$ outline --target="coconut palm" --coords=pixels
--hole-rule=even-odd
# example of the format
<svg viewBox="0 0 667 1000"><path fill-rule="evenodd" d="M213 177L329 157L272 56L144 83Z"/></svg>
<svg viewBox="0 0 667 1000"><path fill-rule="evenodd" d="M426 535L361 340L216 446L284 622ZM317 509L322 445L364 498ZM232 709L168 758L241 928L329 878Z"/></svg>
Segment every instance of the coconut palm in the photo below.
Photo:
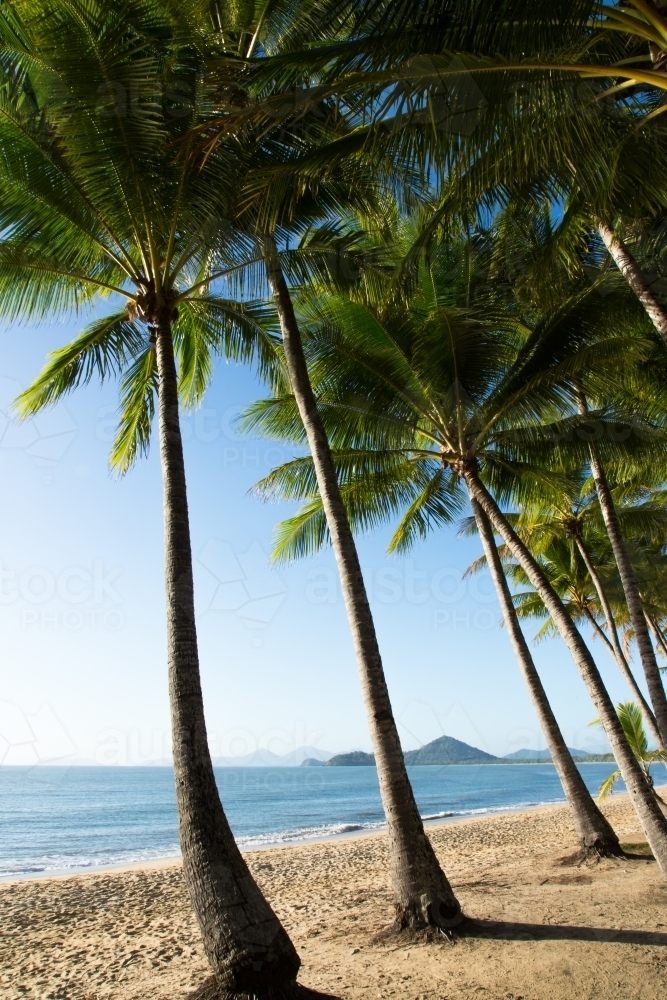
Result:
<svg viewBox="0 0 667 1000"><path fill-rule="evenodd" d="M609 537L620 577L641 661L649 691L662 746L667 745L667 699L661 678L642 603L637 579L621 529L618 515L603 463L595 446L592 442L589 447L590 457L590 466L604 523ZM578 405L582 413L588 413L588 403L583 392L578 390Z"/></svg>
<svg viewBox="0 0 667 1000"><path fill-rule="evenodd" d="M340 576L345 603L361 677L363 694L377 768L381 795L388 828L389 849L396 924L400 928L417 928L431 923L447 931L459 925L462 919L461 907L441 867L425 832L408 776L386 682L376 633L352 531L339 483L335 465L326 431L311 384L299 326L286 282L276 259L275 244L267 246L267 271L279 315L286 362L292 393L310 450L319 493Z"/></svg>
<svg viewBox="0 0 667 1000"><path fill-rule="evenodd" d="M548 463L574 453L581 459L583 442L573 433L585 418L572 412L563 416L571 367L593 363L593 356L609 361L625 340L596 341L594 353L586 346L592 326L601 321L599 307L590 290L581 293L557 314L544 318L532 332L507 316L504 327L449 306L440 299L435 261L408 309L394 302L375 310L348 301L324 299L311 314L309 350L311 374L325 426L336 447L336 459L345 502L353 522L362 527L399 508L405 511L391 545L395 547L426 533L428 525L447 521L462 503L461 486L477 502L533 583L558 625L605 724L605 730L631 787L642 823L667 866L665 821L646 789L590 652L537 562L510 525L494 497L521 504L530 498L533 482L549 480ZM328 533L309 460L298 460L277 471L262 484L264 494L306 499L305 507L278 530L278 555L304 555L317 548ZM260 426L265 433L299 436L293 415L294 400L285 395L254 406L248 416L248 426ZM608 295L604 319L610 329L619 329L637 306Z"/></svg>
<svg viewBox="0 0 667 1000"><path fill-rule="evenodd" d="M473 513L485 553L486 563L494 583L505 623L518 662L528 689L554 764L571 809L581 849L584 854L621 854L618 839L605 818L594 807L590 795L569 751L550 705L528 646L520 626L491 526L487 517L477 501L472 501Z"/></svg>
<svg viewBox="0 0 667 1000"><path fill-rule="evenodd" d="M564 478L564 489L559 493L551 483L540 502L526 508L512 520L514 528L530 547L575 622L588 624L610 652L642 710L653 739L661 746L661 738L653 712L637 684L619 635L618 621L625 627L628 616L627 607L618 572L594 495L590 493L588 480L581 474ZM661 535L665 513L656 503L639 505L625 506L623 513L623 530L626 537L637 538L637 530L648 528L650 534ZM530 590L514 596L523 616L546 617L544 606L536 593ZM514 562L511 566L511 577L525 587L531 585L521 569ZM538 639L557 630L547 615L547 621L538 634ZM633 544L633 552L639 552L649 540L644 537ZM646 580L646 571L643 567L642 577Z"/></svg>
<svg viewBox="0 0 667 1000"><path fill-rule="evenodd" d="M624 702L617 705L617 713L629 744L640 766L646 782L654 795L661 803L666 804L654 789L654 780L650 770L652 765L656 763L667 764L667 755L663 749L650 750L646 733L644 729L641 709L633 702ZM599 787L599 802L603 800L613 793L614 787L621 778L620 770L615 770ZM595 720L591 725L599 725L599 721Z"/></svg>
<svg viewBox="0 0 667 1000"><path fill-rule="evenodd" d="M362 93L358 135L347 134L332 144L328 155L330 169L340 168L340 160L358 152L360 143L380 143L384 150L405 146L405 134L414 147L423 144L429 152L408 153L408 163L412 166L416 155L419 169L428 171L451 162L452 156L462 159L464 194L470 196L470 174L487 203L493 200L494 192L489 191L489 184L509 183L498 178L498 163L502 164L503 178L515 171L515 163L526 160L526 148L533 154L533 148L525 136L544 132L544 128L535 127L535 102L527 102L527 114L522 110L520 126L507 140L506 129L499 129L494 118L489 141L484 127L481 140L476 129L472 144L463 142L463 155L449 134L449 127L438 128L439 106L445 97L437 91L448 81L489 72L516 79L515 70L525 72L544 68L530 65L524 59L514 67L486 65L479 57L489 50L489 32L509 46L506 56L525 50L532 26L534 40L544 44L543 24L548 23L553 33L546 44L554 47L556 34L568 47L570 66L548 64L549 73L569 73L572 65L578 65L576 72L600 80L606 76L616 31L626 34L637 28L633 43L650 41L652 58L667 28L667 23L646 14L646 3L630 0L638 10L638 21L629 23L627 17L614 8L576 6L567 12L550 8L546 22L541 21L541 9L532 8L529 15L509 4L491 14L476 9L474 18L469 19L454 5L445 4L438 13L429 9L429 39L425 40L421 9L412 21L401 3L382 4L383 33L394 23L408 30L405 38L395 36L382 46L377 43L377 8L372 9L369 21L364 21L363 9L355 24L353 41L331 69L331 58L322 68L322 86L346 94L355 89ZM618 526L602 466L591 448L591 457L605 520L621 575L644 671L648 684L663 743L667 743L667 702L629 559ZM563 142L562 120L558 120L557 141L551 143L562 172L559 181L561 188L578 189L574 201L594 202L587 206L605 243L612 252L617 241L605 219L610 209L606 205L600 206L607 198L608 177L617 185L618 171L607 172L604 198L594 190L600 174L600 144L575 128L567 131L575 137L574 145ZM625 264L621 269L659 330L667 335L667 310L661 318L659 301L648 301L649 289L640 290ZM628 159L627 122L634 128L634 112L616 115L621 124L619 141L616 121L610 123L610 138L617 134L615 165L622 150L621 163ZM446 183L444 202L429 221L427 230L432 232L434 224L452 209L451 183ZM281 67L288 66L288 73L282 79L294 81L294 72L303 71L305 64L296 56L296 63L278 59L277 75L281 80ZM583 50L595 52L602 68L583 67L576 61ZM474 45L474 55L466 61L459 57L455 67L450 59L453 48L459 53L464 45ZM307 154L292 164L293 176L312 167ZM553 178L559 169L551 163L536 166L553 186ZM426 44L431 44L428 58L410 59L405 53L415 51L415 38L419 39L416 50L423 52ZM635 58L625 60L634 86L648 83L642 76L633 76ZM591 159L590 150L594 151L592 169L583 169L579 152L584 149L584 160ZM549 124L551 117L538 101L538 114ZM471 154L465 150L484 150L484 156L474 155L470 169L466 170ZM260 118L272 113L270 100L265 108L256 110ZM618 92L612 88L612 94L603 89L596 96L610 98ZM316 55L307 63L309 73L318 64ZM312 93L309 89L301 101L313 101ZM636 177L637 170L629 169L624 176ZM652 188L651 197L654 203L659 194ZM657 139L658 148L664 147L664 141ZM433 127L431 134L425 126L429 122ZM265 77L272 69L259 71ZM325 155L320 148L317 155L321 158ZM518 141L518 149L511 148Z"/></svg>
<svg viewBox="0 0 667 1000"><path fill-rule="evenodd" d="M637 579L624 537L606 472L595 445L591 441L589 461L603 522L610 541L641 662L648 687L658 732L654 737L663 746L667 744L667 702L661 678ZM572 212L566 212L567 220L559 227L565 231L565 241L551 231L539 250L542 260L537 268L542 272L546 261L552 260L559 250L568 250L562 246L572 232L581 237L581 219L577 222L577 199L575 195ZM573 537L588 568L588 572L596 588L603 608L605 604L604 590L576 529L577 519L569 521L570 528L575 530ZM631 676L623 662L625 658L616 638L609 607L605 611L610 638L614 645L617 662L629 681ZM652 382L653 401L650 406L662 405L663 390L652 371L651 380L642 376L643 389L639 391L645 398L648 385ZM663 352L657 349L651 362L664 378L665 373ZM582 413L586 412L588 403L584 391L578 391L578 405ZM572 266L571 255L567 265ZM641 700L641 696L635 691L635 696ZM652 724L650 714L646 719ZM578 260L580 268L584 261Z"/></svg>
<svg viewBox="0 0 667 1000"><path fill-rule="evenodd" d="M426 835L408 777L387 686L378 641L353 536L341 494L326 433L311 386L291 289L303 283L303 276L285 272L290 253L278 253L278 246L298 240L308 225L332 225L336 217L354 211L370 214L383 208L377 179L393 165L373 157L363 156L345 172L332 172L320 149L328 149L332 141L356 140L336 100L317 102L312 114L281 115L261 129L262 143L254 145L254 130L248 139L247 119L237 117L236 108L220 107L206 125L192 133L193 146L207 153L230 140L251 144L235 219L259 246L279 320L284 366L311 454L338 567L358 664L388 830L390 864L396 927L416 929L431 924L448 931L462 922L462 910ZM292 35L279 31L280 47L290 47ZM270 30L262 44L270 49L273 43ZM271 101L270 93L259 102L259 110ZM283 373L279 373L275 386L283 388ZM241 74L239 82L248 88L248 79ZM301 164L298 179L292 164ZM329 285L334 275L326 275Z"/></svg>
<svg viewBox="0 0 667 1000"><path fill-rule="evenodd" d="M193 92L201 98L188 108L177 107L178 126L163 138L159 153L173 168L167 208L160 206L146 228L149 247L137 246L147 287L130 299L129 319L146 322L153 331L158 361L161 357L158 320L174 323L175 345L192 309L206 312L214 283L241 281L265 260L283 330L287 368L298 381L299 341L284 325L290 306L286 274L294 279L293 253L276 253L274 235L301 235L301 277L320 264L319 277L334 257L341 266L340 242L323 250L322 226L314 237L308 230L308 223L328 215L330 229L332 205L340 204L341 186L313 184L319 204L313 205L313 190L301 188L297 207L291 192L280 191L289 208L284 210L273 186L268 212L262 197L267 184L253 185L280 148L284 154L304 137L297 131L268 136L263 144L246 134L217 142L215 149L207 148L203 171L198 174L201 160L187 150L193 135L199 135L213 110L220 115L219 98L221 84L241 88L247 48L269 45L288 9L275 7L271 17L250 18L247 11L218 9L213 29L202 21L196 3L185 11L197 30L188 32L181 19L179 29L188 43L191 75L175 76L171 93L187 93L187 107ZM398 924L420 926L430 922L448 929L462 920L460 907L425 835L403 762L367 601L350 535L345 563L346 593L354 595L353 620L388 818ZM222 349L250 361L253 327L252 308L236 309L237 321L225 343L212 335L195 345L184 339L181 360L182 397L192 401L200 398L210 372L209 350ZM147 443L157 371L150 371L150 349L142 373L145 391L138 391L135 370L122 382L126 415L114 454L114 461L124 468ZM65 362L65 353L52 364L25 402L25 412L54 398L69 387L59 373ZM192 207L186 199L199 178L197 213L189 239L181 225ZM357 210L364 204L357 175L346 180L346 196ZM143 216L158 196L158 191L144 190L138 182L136 193ZM206 76L196 46L209 58L211 45L220 58ZM216 175L221 187L218 196L207 201L200 193ZM262 365L274 360L272 343L256 355ZM185 389L185 364L197 367L190 376L190 396ZM170 80L157 80L158 92L169 93ZM150 93L153 81L145 79L140 85ZM124 85L115 75L111 92ZM161 222L163 244L155 235ZM87 378L93 368L81 362ZM151 188L149 170L142 180ZM317 129L309 128L311 141Z"/></svg>
<svg viewBox="0 0 667 1000"><path fill-rule="evenodd" d="M236 845L220 801L207 742L195 627L188 505L178 405L199 401L210 379L216 353L267 366L276 358L265 306L225 299L219 281L245 264L255 249L224 221L244 169L225 150L210 156L203 166L177 154L179 143L209 110L194 47L165 7L147 0L134 0L120 8L73 0L45 5L31 0L15 0L0 11L4 81L0 122L0 175L2 226L0 245L0 308L7 319L32 319L89 309L94 317L73 342L50 356L42 373L17 402L23 417L39 411L94 377L120 379L120 423L110 462L122 473L149 447L152 415L157 410L164 495L168 667L175 782L185 879L217 986L225 995L296 996L299 958L285 930L252 877ZM9 84L20 78L19 92Z"/></svg>

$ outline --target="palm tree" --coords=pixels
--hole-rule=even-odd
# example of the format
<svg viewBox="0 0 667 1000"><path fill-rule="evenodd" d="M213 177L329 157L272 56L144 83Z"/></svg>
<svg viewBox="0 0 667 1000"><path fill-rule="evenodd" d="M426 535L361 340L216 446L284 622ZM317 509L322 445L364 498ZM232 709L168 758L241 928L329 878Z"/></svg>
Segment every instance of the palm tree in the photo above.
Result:
<svg viewBox="0 0 667 1000"><path fill-rule="evenodd" d="M292 392L311 452L319 493L338 567L345 603L361 677L363 693L388 831L391 876L397 927L414 929L430 924L449 930L459 925L462 919L461 907L439 863L425 831L409 780L383 669L379 646L354 539L341 491L328 439L311 384L299 327L287 285L276 259L275 245L267 247L267 271L280 319L284 351Z"/></svg>
<svg viewBox="0 0 667 1000"><path fill-rule="evenodd" d="M606 819L597 809L568 749L550 705L524 636L521 630L490 523L477 501L472 501L473 512L486 557L486 562L497 592L504 620L519 664L527 686L556 770L571 808L580 845L583 854L622 854L617 837Z"/></svg>
<svg viewBox="0 0 667 1000"><path fill-rule="evenodd" d="M639 591L638 584L623 536L604 468L594 444L589 445L589 459L605 527L609 537L620 577L653 707L647 718L650 725L657 725L656 739L663 745L667 745L667 702ZM580 241L585 229L585 212L583 220L579 196L570 192L572 203L556 232L551 227L549 205L540 206L543 220L546 212L546 231L541 232L541 240L535 240L531 227L535 222L530 209L524 211L525 218L517 225L516 206L496 220L495 226L502 236L496 254L511 252L518 236L532 236L531 244L537 252L538 262L533 261L521 278L522 283L531 285L531 292L535 292L535 278L539 276L544 284L546 264L557 263L557 271L578 270L582 274L584 261L572 253L572 235ZM618 643L612 619L607 606L606 615L610 638L620 668L632 687L633 679ZM605 596L594 568L589 561L588 569L603 607L605 603ZM588 410L586 398L580 386L578 393L578 404L582 414ZM556 287L550 294L557 293L560 283L549 270L549 283ZM588 559L580 537L574 536L584 561ZM567 259L557 261L559 252ZM643 698L636 689L635 694L643 703ZM570 527L576 527L576 521L570 521Z"/></svg>
<svg viewBox="0 0 667 1000"><path fill-rule="evenodd" d="M197 93L197 41L207 59L211 46L221 55L222 71L216 62L192 114L179 115L179 125L162 145L160 154L183 170L183 182L171 176L171 208L178 209L164 227L166 245L160 246L151 229L158 220L146 227L152 246L138 248L145 258L146 292L130 300L130 318L148 322L157 345L158 368L152 372L149 360L122 383L127 415L113 457L124 468L147 440L152 406L152 385L162 360L160 330L179 316L175 331L175 346L187 319L186 307L206 311L212 285L217 279L233 286L234 276L251 273L265 259L284 334L286 366L294 378L299 369L299 339L285 332L285 315L289 316L290 298L283 271L294 272L290 254L273 251L275 226L282 224L281 235L300 226L309 265L300 269L301 276L320 263L320 275L332 258L341 258L340 247L325 247L320 236L310 240L304 230L304 217L321 220L322 208L313 207L313 192L306 187L294 207L292 192L282 192L290 208L286 214L272 190L268 215L262 199L267 183L252 186L278 148L290 149L283 129L277 144L271 134L262 146L253 135L216 143L216 149L207 148L204 173L197 175L199 159L192 155L177 156L179 148L186 150L193 136L205 133L212 113L220 86L242 88L245 60L260 38L264 47L276 36L280 38L284 11L274 10L277 22L266 16L248 20L244 11L226 11L222 20L215 23L213 32L200 19L194 22L201 37L179 25L191 48L192 76L175 79L174 93ZM448 930L462 921L461 909L426 837L404 766L367 601L350 534L344 554L345 590L353 602L352 617L388 822L398 925L416 927L431 923ZM208 352L221 346L215 330L195 344L184 338L181 354L182 397L192 401L199 398L208 378ZM254 349L242 335L253 332L253 316L239 307L224 349L250 361ZM196 188L198 217L194 220L189 244L180 229L190 187ZM322 184L315 181L313 189L330 213L342 193L329 181L327 195ZM51 383L59 378L64 356L44 376L42 403L58 396ZM360 208L359 177L345 183L350 205ZM201 198L206 181L215 178L220 185L219 199ZM158 195L137 186L141 212ZM258 352L260 365L274 361L273 342ZM144 378L143 392L137 389L135 374ZM318 414L310 412L309 426L316 425ZM326 444L318 452L326 465ZM169 80L157 83L168 94ZM338 511L340 536L346 532ZM38 405L32 394L25 406ZM186 374L185 365L194 366L196 372ZM248 321L245 332L241 318L246 314ZM335 483L330 483L329 494L335 494ZM191 286L180 287L187 276ZM296 130L294 137L297 144L302 137ZM79 365L89 374L86 361Z"/></svg>
<svg viewBox="0 0 667 1000"><path fill-rule="evenodd" d="M583 472L575 477L565 477L560 493L551 483L540 500L522 510L521 514L511 519L515 529L538 558L552 585L567 608L574 621L588 624L609 650L643 712L653 738L661 745L661 739L653 712L637 684L619 637L617 625L617 617L627 618L627 607L622 590L618 593L620 581L604 528L595 523L596 511ZM629 525L642 526L650 519L652 529L659 533L664 519L653 504L650 509L635 507L624 510L624 526L626 533ZM522 615L545 617L545 608L535 592L525 592L514 597ZM512 578L526 586L528 581L520 567L512 563L511 572ZM537 636L556 631L550 619ZM612 591L603 581L603 575L612 585ZM612 609L612 603L616 604L616 613ZM602 620L606 633L598 620Z"/></svg>
<svg viewBox="0 0 667 1000"><path fill-rule="evenodd" d="M514 320L501 329L443 303L438 297L437 270L434 264L408 311L393 302L378 311L338 299L321 301L312 316L309 341L310 369L325 427L336 446L335 454L344 500L353 523L366 526L398 505L405 511L392 543L394 547L426 533L427 524L444 522L461 503L460 484L481 508L540 594L573 656L598 710L647 834L667 873L667 825L646 788L591 655L544 573L503 514L492 493L519 503L530 498L532 482L550 478L544 467L572 452L581 459L581 441L575 436L564 445L562 439L581 426L582 416L562 414L572 367L592 363L592 353L585 348L591 325L600 322L600 310L589 289L531 331ZM277 470L262 485L265 494L307 499L303 509L279 529L277 554L300 555L313 551L327 534L311 465L304 459ZM295 434L292 398L284 396L258 404L248 413L248 426L261 426L265 433ZM611 329L627 317L627 307L611 296L606 299L605 320ZM595 357L611 359L622 341L596 339Z"/></svg>
<svg viewBox="0 0 667 1000"><path fill-rule="evenodd" d="M625 241L621 237L607 222L599 219L597 229L612 259L645 309L648 315L665 344L667 344L667 308L660 299L652 287L650 282Z"/></svg>
<svg viewBox="0 0 667 1000"><path fill-rule="evenodd" d="M638 583L621 529L618 516L604 467L595 445L590 443L590 465L603 518L617 565L641 661L649 691L662 746L667 746L667 701L641 600ZM578 401L580 412L584 414L589 411L586 397L579 386Z"/></svg>
<svg viewBox="0 0 667 1000"><path fill-rule="evenodd" d="M647 736L644 728L641 710L634 702L625 702L617 705L617 713L629 744L640 766L647 784L656 798L664 805L664 801L655 790L653 777L650 772L651 766L655 763L667 764L667 755L663 749L649 750ZM621 778L621 772L616 770L600 785L598 801L602 801L612 793L616 784ZM599 725L598 719L590 725Z"/></svg>
<svg viewBox="0 0 667 1000"><path fill-rule="evenodd" d="M666 699L655 652L650 635L651 630L660 649L665 641L646 596L642 590L634 562L630 555L627 541L608 481L598 456L591 462L596 472L594 479L598 496L601 490L604 498L600 503L608 537L613 540L612 547L621 586L622 597L634 638L639 647L655 715L646 703L636 685L630 684L641 707L653 738L659 746L664 746L664 725L659 718L664 720ZM629 682L632 675L618 640L613 613L598 573L581 539L577 539L577 544L603 608L617 663ZM663 513L655 508L649 512L653 520L657 522L657 513ZM650 544L650 539L643 539L644 544ZM635 543L635 549L642 548Z"/></svg>
<svg viewBox="0 0 667 1000"><path fill-rule="evenodd" d="M345 174L331 172L322 151L334 140L349 139L352 131L336 100L316 104L313 115L278 116L278 121L263 128L259 145L243 117L239 126L235 108L220 107L206 125L193 133L193 142L208 152L226 144L230 135L246 147L246 172L235 221L258 243L279 320L284 364L310 451L336 558L357 659L387 825L396 928L415 929L433 925L448 932L463 921L461 907L426 835L407 773L386 682L378 641L354 540L342 498L328 440L312 389L290 287L299 287L312 276L307 267L298 275L290 266L290 251L278 251L278 244L296 244L311 227L328 228L351 212L382 215L382 198L377 185L377 159L365 157ZM330 286L345 284L345 274L338 273L333 259L316 276ZM279 10L279 46L289 48L295 23L297 37L301 27L293 21L287 31ZM276 43L271 33L269 16L263 45L269 49ZM258 115L271 98L271 92L254 106ZM248 88L253 79L241 74L237 83ZM346 261L354 266L346 282L355 277L354 261L349 253ZM299 178L294 177L293 162L301 164ZM284 387L281 372L274 385Z"/></svg>
<svg viewBox="0 0 667 1000"><path fill-rule="evenodd" d="M238 849L220 801L207 742L195 627L188 505L178 406L200 400L210 379L216 352L267 365L276 357L263 305L239 304L220 295L218 280L244 264L247 249L223 222L243 169L224 151L202 165L175 154L179 144L208 109L194 48L165 8L146 0L133 0L121 8L69 0L45 5L29 0L15 0L0 11L4 81L0 122L0 181L3 223L0 244L0 304L5 318L31 318L101 307L109 296L115 307L91 322L72 343L51 355L42 373L18 401L19 413L28 417L96 376L121 378L120 424L110 461L122 473L148 448L156 399L164 493L168 663L175 782L184 873L216 985L226 996L287 997L299 995L296 979L300 961L290 939L252 877Z"/></svg>

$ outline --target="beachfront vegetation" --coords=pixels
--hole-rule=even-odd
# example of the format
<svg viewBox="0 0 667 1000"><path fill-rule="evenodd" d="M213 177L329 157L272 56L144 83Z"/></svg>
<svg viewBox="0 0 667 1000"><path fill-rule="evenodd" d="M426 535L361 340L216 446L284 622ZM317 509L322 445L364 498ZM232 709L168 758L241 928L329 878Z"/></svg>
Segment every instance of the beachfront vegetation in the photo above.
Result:
<svg viewBox="0 0 667 1000"><path fill-rule="evenodd" d="M278 528L277 557L307 556L329 541L334 549L354 641L388 828L396 929L456 928L464 915L426 836L406 771L353 534L396 519L389 549L399 552L472 511L513 646L573 813L583 851L619 853L618 839L588 793L568 752L518 620L536 614L564 638L590 694L655 856L667 875L667 827L629 733L607 693L581 627L588 626L607 644L638 699L656 742L667 745L667 703L653 640L665 654L664 480L667 419L667 315L660 283L667 249L667 140L664 107L667 18L659 5L640 0L604 7L586 0L320 0L238 4L133 0L119 7L83 0L7 0L0 12L2 84L0 88L0 311L6 319L35 319L88 309L89 322L75 342L56 351L17 405L26 417L95 377L119 379L121 416L111 464L123 473L147 450L156 414L164 483L169 664L175 773L185 873L211 967L224 996L287 997L295 993L299 958L236 848L217 794L206 736L198 666L186 486L178 410L201 402L220 354L256 366L272 394L249 410L245 427L308 446L310 455L277 469L257 487L263 496L302 500L302 509ZM631 671L633 643L649 689L645 699Z"/></svg>

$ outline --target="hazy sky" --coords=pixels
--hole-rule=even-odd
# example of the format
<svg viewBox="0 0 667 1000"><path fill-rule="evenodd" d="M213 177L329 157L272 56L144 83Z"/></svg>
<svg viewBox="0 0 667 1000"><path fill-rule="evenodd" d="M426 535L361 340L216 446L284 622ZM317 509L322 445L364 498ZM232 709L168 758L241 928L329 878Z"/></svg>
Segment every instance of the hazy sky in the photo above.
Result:
<svg viewBox="0 0 667 1000"><path fill-rule="evenodd" d="M46 352L66 342L79 328L74 323L40 327L17 326L0 334L0 624L2 635L0 678L0 760L7 764L83 757L103 763L136 764L168 755L169 735L163 599L162 502L157 448L121 481L110 475L107 462L116 401L115 385L93 383L38 420L19 426L6 422L7 402L38 373ZM237 756L263 746L282 754L304 743L335 751L370 747L354 657L331 553L275 571L268 561L274 525L290 508L263 504L247 494L254 481L292 453L270 442L239 438L233 421L241 406L264 393L249 370L221 363L202 411L184 421L203 686L212 753ZM462 581L464 568L481 553L477 539L459 540L454 529L434 534L406 560L384 556L389 528L359 541L394 708L406 750L446 733L500 755L522 746L544 746L486 575ZM534 648L540 671L569 744L581 748L602 742L597 732L586 727L595 713L565 648L553 639ZM615 701L629 696L599 641L592 646Z"/></svg>

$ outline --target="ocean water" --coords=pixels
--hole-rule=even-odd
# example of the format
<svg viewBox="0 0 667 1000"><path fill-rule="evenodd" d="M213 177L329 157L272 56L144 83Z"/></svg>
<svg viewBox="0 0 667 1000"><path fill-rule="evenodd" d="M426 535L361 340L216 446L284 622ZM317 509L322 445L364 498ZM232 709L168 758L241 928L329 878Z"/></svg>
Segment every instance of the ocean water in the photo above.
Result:
<svg viewBox="0 0 667 1000"><path fill-rule="evenodd" d="M162 767L35 767L1 766L0 771L0 878L68 870L72 871L179 856L172 768ZM230 767L216 769L216 778L229 821L239 844L248 849L383 828L383 817L375 767L285 768ZM561 787L552 764L518 765L421 766L408 769L422 817L428 819L476 815L564 801ZM589 789L594 793L615 765L599 763L579 767Z"/></svg>

